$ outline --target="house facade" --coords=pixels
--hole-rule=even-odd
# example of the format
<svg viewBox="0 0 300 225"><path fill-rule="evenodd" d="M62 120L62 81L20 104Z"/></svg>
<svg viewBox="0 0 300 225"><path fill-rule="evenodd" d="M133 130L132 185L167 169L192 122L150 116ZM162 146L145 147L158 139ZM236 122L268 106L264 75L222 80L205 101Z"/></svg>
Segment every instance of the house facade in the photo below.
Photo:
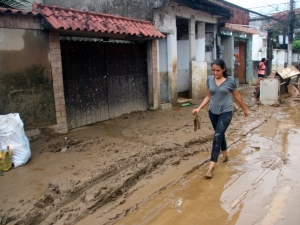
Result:
<svg viewBox="0 0 300 225"><path fill-rule="evenodd" d="M33 84L31 80L25 91L21 90L21 86L11 86L12 90L5 90L11 81L1 86L3 91L11 93L8 97L0 100L1 113L20 112L27 131L37 135L43 127L50 128L59 133L65 133L70 129L105 120L135 111L142 111L161 108L164 103L176 105L181 94L196 99L205 96L207 76L211 74L210 63L216 58L223 58L228 66L229 74L235 77L239 83L248 83L250 70L248 58L251 53L252 30L242 27L250 22L246 16L232 5L227 5L222 1L203 0L199 1L176 0L120 1L67 1L45 0L43 4L34 3L32 12L4 9L0 10L3 21L0 25L0 32L10 44L0 42L0 46L13 46L8 50L0 47L0 63L7 69L0 74L1 79L6 76L2 74L25 72L22 76L28 78L26 68L34 65L41 70L34 69L44 78L34 79L41 83ZM24 52L19 64L14 66L13 53L19 56L22 51ZM37 99L34 104L27 104L27 100ZM11 96L17 96L18 102L13 102ZM29 105L32 110L24 116ZM38 51L30 53L32 47ZM12 36L20 38L17 42ZM20 41L22 47L17 48ZM15 31L18 35L10 34ZM238 22L241 26L235 26ZM7 107L7 101L11 106Z"/></svg>
<svg viewBox="0 0 300 225"><path fill-rule="evenodd" d="M288 53L287 49L278 48L277 46L285 44L287 47L288 42L288 38L286 34L285 41L283 35L277 36L279 37L273 35L268 37L268 31L272 31L272 24L277 21L273 20L269 18L255 18L250 21L251 26L256 28L260 32L253 36L252 54L252 58L254 63L254 69L258 64L262 58L268 58L267 67L269 74L273 71L280 71L287 67L288 61ZM292 55L292 65L299 68L300 60L300 54L293 52ZM287 18L289 12L285 11L281 12L271 15L275 18L282 19ZM268 56L268 39L269 41L269 45L273 48L269 49L269 55ZM295 10L296 14L299 14L299 10ZM285 31L287 35L287 27Z"/></svg>
<svg viewBox="0 0 300 225"><path fill-rule="evenodd" d="M166 39L158 41L158 56L159 82L160 87L157 93L159 100L159 104L164 103L177 104L178 94L182 93L186 93L192 98L202 97L205 92L206 86L205 82L210 69L207 65L217 56L217 38L218 26L222 24L230 18L230 10L223 7L221 2L216 1L204 0L200 1L174 0L153 0L143 1L139 0L133 1L92 1L67 1L45 0L45 4L50 4L105 13L124 16L128 16L138 19L150 20L157 29L166 36Z"/></svg>
<svg viewBox="0 0 300 225"><path fill-rule="evenodd" d="M157 43L156 39L165 37L150 22L123 17L64 8L34 3L32 12L6 9L1 9L2 21L0 31L3 37L1 41L0 57L3 70L0 75L2 81L1 86L1 114L6 114L12 112L19 112L24 123L28 136L38 135L43 129L51 129L58 133L65 133L70 129L105 120L134 111L144 111L151 107L158 108L158 100L154 95L156 87L157 69ZM27 104L36 97L35 105ZM38 120L39 116L45 120L45 124ZM14 61L14 55L20 62ZM3 47L7 46L11 46L8 50ZM33 110L27 113L29 107Z"/></svg>

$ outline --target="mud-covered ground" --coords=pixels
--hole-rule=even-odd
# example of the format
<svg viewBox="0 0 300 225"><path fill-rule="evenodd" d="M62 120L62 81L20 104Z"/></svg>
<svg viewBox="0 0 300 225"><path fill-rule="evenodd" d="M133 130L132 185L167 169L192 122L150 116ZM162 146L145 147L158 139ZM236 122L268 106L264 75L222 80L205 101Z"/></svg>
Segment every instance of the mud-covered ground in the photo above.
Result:
<svg viewBox="0 0 300 225"><path fill-rule="evenodd" d="M32 157L27 164L4 173L0 178L0 221L2 218L2 224L26 224L30 225L63 224L92 224L89 219L93 214L97 213L97 224L112 224L157 194L162 190L177 183L180 179L205 164L209 160L213 130L209 121L206 110L200 111L201 125L200 130L194 131L192 109L200 103L201 99L193 100L190 107L175 107L170 110L160 111L137 112L107 121L72 130L66 135L60 135L48 134L31 141ZM235 109L233 120L226 134L229 146L237 142L251 131L265 123L275 111L287 106L292 107L300 103L296 92L291 96L282 98L282 104L278 106L262 106L253 97L253 87L242 88L241 93L250 112L250 116L246 119L240 109Z"/></svg>

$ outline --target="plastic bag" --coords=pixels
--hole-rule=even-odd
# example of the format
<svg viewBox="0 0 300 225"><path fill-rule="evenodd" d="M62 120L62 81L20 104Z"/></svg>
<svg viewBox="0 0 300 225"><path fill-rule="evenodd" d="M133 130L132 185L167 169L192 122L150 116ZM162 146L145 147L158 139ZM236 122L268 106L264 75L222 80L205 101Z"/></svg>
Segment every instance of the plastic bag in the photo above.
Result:
<svg viewBox="0 0 300 225"><path fill-rule="evenodd" d="M10 149L12 154L12 162L15 168L16 167L23 165L27 163L31 156L31 152L28 138L26 137L23 125L24 125L18 113L12 113L10 114L4 115L0 115L0 149L6 149L8 145Z"/></svg>

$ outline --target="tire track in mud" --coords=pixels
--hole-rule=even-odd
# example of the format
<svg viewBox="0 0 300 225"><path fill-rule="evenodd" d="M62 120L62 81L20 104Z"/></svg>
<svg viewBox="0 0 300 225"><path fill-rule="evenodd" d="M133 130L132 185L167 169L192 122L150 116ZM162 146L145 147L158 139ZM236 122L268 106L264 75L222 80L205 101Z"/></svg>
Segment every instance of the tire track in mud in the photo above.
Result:
<svg viewBox="0 0 300 225"><path fill-rule="evenodd" d="M202 137L190 140L183 144L175 144L171 147L156 147L150 150L146 148L141 152L132 156L118 160L119 166L116 165L108 171L102 174L94 175L90 181L83 183L76 183L76 181L60 180L56 180L50 183L42 198L37 201L32 208L16 220L15 225L27 224L34 225L55 224L59 221L64 221L64 224L74 224L108 203L121 204L124 199L133 193L126 192L139 181L157 170L162 165L170 165L175 166L179 164L181 160L185 160L194 155L200 152L205 152L209 151L211 143L210 144L211 137L207 137ZM200 149L197 145L201 144ZM193 148L195 145L198 148Z"/></svg>
<svg viewBox="0 0 300 225"><path fill-rule="evenodd" d="M124 202L126 198L135 193L127 191L143 179L159 170L160 166L165 165L177 166L182 160L186 160L194 155L201 152L209 152L211 149L212 134L206 134L206 136L192 139L181 143L174 139L171 142L162 144L158 146L141 148L141 152L135 154L130 156L119 158L108 170L101 172L95 172L93 176L89 181L81 183L70 180L57 180L50 183L42 198L35 203L33 209L31 201L31 209L26 212L20 212L20 214L10 219L11 224L19 225L20 224L24 225L28 224L32 225L65 224L75 224L97 210L108 204L113 205L103 213L106 213ZM267 121L265 119L273 115L269 114L258 120L255 116L246 126L242 119L238 119L228 134L234 136L230 146L237 143L241 138L260 126ZM199 168L204 164L191 168L186 174L190 173ZM115 219L119 217L120 215L116 215ZM127 210L129 213L132 209Z"/></svg>

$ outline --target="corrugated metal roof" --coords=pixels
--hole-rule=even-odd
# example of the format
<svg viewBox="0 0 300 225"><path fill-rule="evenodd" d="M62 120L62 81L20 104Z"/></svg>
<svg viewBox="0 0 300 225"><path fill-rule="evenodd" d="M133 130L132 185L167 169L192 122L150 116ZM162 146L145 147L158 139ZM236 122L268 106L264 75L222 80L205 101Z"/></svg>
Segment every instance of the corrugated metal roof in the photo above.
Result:
<svg viewBox="0 0 300 225"><path fill-rule="evenodd" d="M297 68L293 66L289 66L289 67L284 68L278 71L275 71L284 79L286 79L291 77L296 76L300 74L300 72Z"/></svg>
<svg viewBox="0 0 300 225"><path fill-rule="evenodd" d="M104 14L96 12L84 11L79 10L70 8L65 8L49 5L34 3L33 6L33 12L42 14L47 20L55 29L88 31L115 34L121 34L146 37L157 38L164 38L165 36L160 32L152 25L150 21L137 20L135 19L122 17L108 14Z"/></svg>

